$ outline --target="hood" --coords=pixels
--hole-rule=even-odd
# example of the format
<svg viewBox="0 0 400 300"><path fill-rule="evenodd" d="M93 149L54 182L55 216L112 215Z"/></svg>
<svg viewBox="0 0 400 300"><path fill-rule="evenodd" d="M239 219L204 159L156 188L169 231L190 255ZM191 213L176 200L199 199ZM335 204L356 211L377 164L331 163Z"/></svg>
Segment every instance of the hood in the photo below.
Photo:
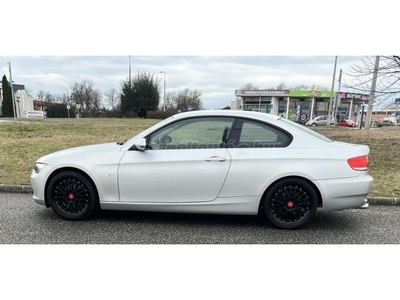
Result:
<svg viewBox="0 0 400 300"><path fill-rule="evenodd" d="M67 156L75 157L78 156L84 156L86 157L95 154L109 152L119 152L122 146L115 143L106 143L104 144L99 144L84 146L76 147L58 151L47 155L42 157L37 160L39 162L48 162L54 159Z"/></svg>

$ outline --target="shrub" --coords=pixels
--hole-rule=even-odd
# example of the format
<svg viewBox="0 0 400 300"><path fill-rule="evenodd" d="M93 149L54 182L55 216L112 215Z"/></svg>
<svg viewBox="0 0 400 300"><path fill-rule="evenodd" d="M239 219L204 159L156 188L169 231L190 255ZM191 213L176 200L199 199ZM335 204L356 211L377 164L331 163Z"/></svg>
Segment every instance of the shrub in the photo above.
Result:
<svg viewBox="0 0 400 300"><path fill-rule="evenodd" d="M55 103L54 104L50 104L47 108L47 117L50 118L68 118L68 112L67 108L65 104L61 104ZM75 106L71 106L71 109L69 110L70 118L75 118Z"/></svg>

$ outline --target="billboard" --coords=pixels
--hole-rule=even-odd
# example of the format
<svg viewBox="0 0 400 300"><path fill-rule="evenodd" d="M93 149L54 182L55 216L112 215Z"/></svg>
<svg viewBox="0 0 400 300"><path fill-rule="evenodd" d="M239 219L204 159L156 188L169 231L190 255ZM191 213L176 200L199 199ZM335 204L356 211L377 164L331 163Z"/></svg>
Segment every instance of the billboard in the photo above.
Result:
<svg viewBox="0 0 400 300"><path fill-rule="evenodd" d="M339 95L340 98L343 99L355 99L360 100L367 101L369 97L369 95L363 94L354 93L340 92Z"/></svg>
<svg viewBox="0 0 400 300"><path fill-rule="evenodd" d="M46 116L46 112L42 111L23 111L23 117L26 118L34 117L39 118L45 118Z"/></svg>
<svg viewBox="0 0 400 300"><path fill-rule="evenodd" d="M331 96L331 91L326 91L308 90L290 90L290 96L293 97L311 97L330 98ZM337 92L333 91L332 96L335 97L336 97Z"/></svg>

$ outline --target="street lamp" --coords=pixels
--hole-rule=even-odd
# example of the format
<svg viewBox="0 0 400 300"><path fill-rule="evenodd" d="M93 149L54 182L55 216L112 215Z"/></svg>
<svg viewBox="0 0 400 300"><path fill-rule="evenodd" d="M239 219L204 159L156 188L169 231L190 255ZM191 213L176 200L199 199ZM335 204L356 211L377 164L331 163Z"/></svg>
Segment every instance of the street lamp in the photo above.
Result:
<svg viewBox="0 0 400 300"><path fill-rule="evenodd" d="M163 71L161 71L159 72L164 74L164 93L163 97L164 95L163 106L163 111L165 111L165 107L166 95L166 73Z"/></svg>
<svg viewBox="0 0 400 300"><path fill-rule="evenodd" d="M131 85L131 59L129 54L129 85Z"/></svg>

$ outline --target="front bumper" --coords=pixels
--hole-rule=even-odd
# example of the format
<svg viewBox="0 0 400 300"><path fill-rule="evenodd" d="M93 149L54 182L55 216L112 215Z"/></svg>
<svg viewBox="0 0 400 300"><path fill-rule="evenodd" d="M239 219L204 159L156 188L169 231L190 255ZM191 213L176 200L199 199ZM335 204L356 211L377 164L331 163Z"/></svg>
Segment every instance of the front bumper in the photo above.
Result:
<svg viewBox="0 0 400 300"><path fill-rule="evenodd" d="M33 197L32 195L33 200L35 203L48 206L45 201L45 189L46 181L48 177L51 173L53 169L53 167L49 165L42 169L42 171L38 174L33 170L32 169L31 178L31 185L33 192Z"/></svg>

